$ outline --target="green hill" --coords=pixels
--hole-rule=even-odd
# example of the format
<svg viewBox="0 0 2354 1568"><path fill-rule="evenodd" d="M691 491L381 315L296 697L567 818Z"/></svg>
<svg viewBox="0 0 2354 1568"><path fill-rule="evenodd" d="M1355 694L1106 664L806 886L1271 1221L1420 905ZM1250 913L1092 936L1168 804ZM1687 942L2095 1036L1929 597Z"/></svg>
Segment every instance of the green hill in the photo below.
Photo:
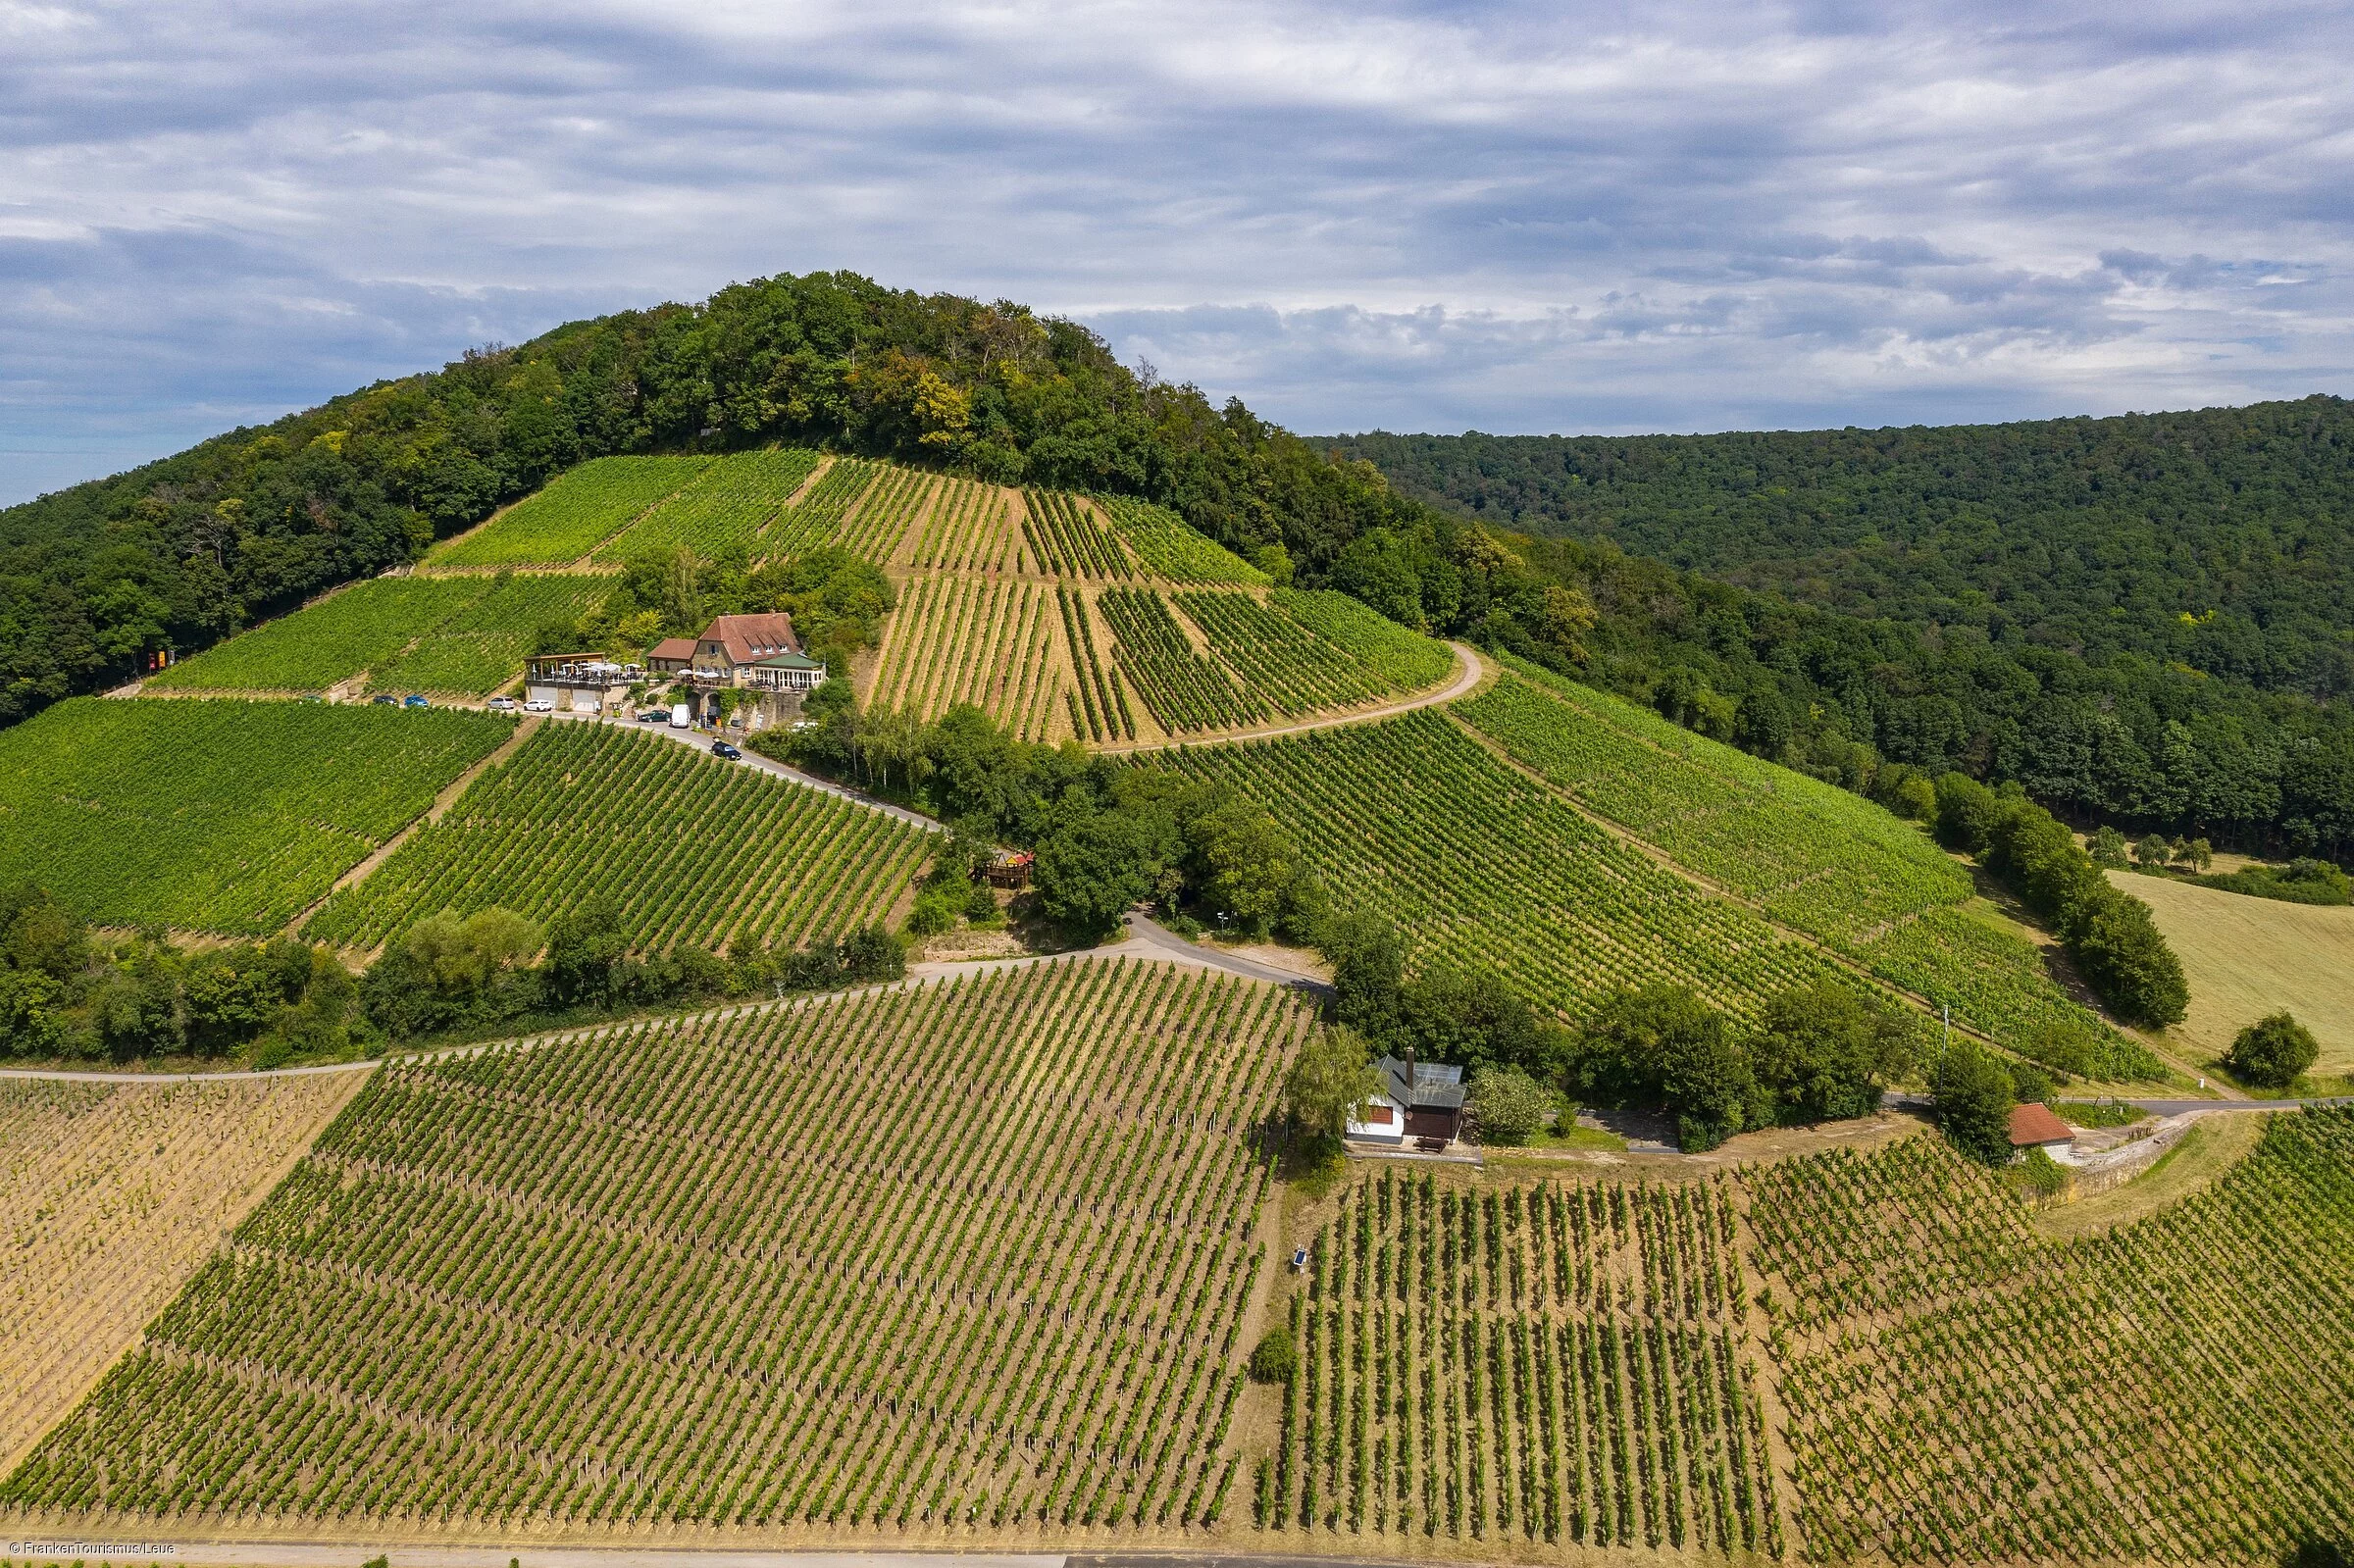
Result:
<svg viewBox="0 0 2354 1568"><path fill-rule="evenodd" d="M2186 658L2135 615L2211 581L2264 622L2266 658L2320 659L2343 563L2329 554L2335 403L2248 413L2247 467L2194 420L2055 435L1925 432L1576 451L1622 505L1575 539L1481 527L1187 388L1144 387L1081 329L824 275L576 326L1 515L0 1055L154 1058L183 1049L354 1069L346 1107L204 1259L149 1270L104 1377L24 1396L0 1508L26 1540L307 1540L361 1553L435 1541L1427 1561L1983 1564L2153 1562L2324 1568L2354 1540L2354 1113L2334 1108L2142 1130L2150 1174L2054 1218L2038 1209L2132 1173L2003 1160L2029 1058L2110 1086L2189 1080L2073 998L2072 973L1989 901L1998 870L2087 957L2159 963L2164 948L2082 932L2104 888L2068 827L1989 779L2135 823L2227 821L2258 836L2354 835L2354 735L2334 699ZM665 726L371 703L411 688L471 705L554 644L634 656L721 613L789 611L837 677L737 757ZM0 1182L0 1348L83 1333L88 1281L25 1272L90 1239ZM1468 1067L1466 1140L1375 1117L1368 1043ZM1608 546L1686 518L1696 550L1754 554L1758 590ZM1817 558L1778 492L1811 475L1805 505L1879 531ZM41 1161L54 1119L0 1118L0 1169ZM1883 1087L1933 1090L1944 1135L1881 1104ZM2070 628L2113 588L2127 611L2098 644ZM2019 606L1970 621L1978 567ZM2152 568L2143 528L2180 527L2180 559ZM145 1225L147 1188L98 1228ZM1334 984L1268 984L1317 957ZM2265 555L2306 541L2308 582ZM1572 1122L1622 1113L1631 1142Z"/></svg>
<svg viewBox="0 0 2354 1568"><path fill-rule="evenodd" d="M1797 601L1914 625L1977 628L1999 645L2069 647L2101 664L2117 653L2182 662L2216 677L2323 697L2354 692L2354 647L2342 633L2354 620L2354 402L2319 395L2298 401L2184 412L1976 426L1620 437L1366 434L1338 440L1342 452L1372 461L1407 492L1510 530L1598 541Z"/></svg>
<svg viewBox="0 0 2354 1568"><path fill-rule="evenodd" d="M2354 417L2341 399L2318 398L2233 410L1980 427L1639 438L1357 435L1329 445L1445 514L1427 548L1343 562L1343 587L1380 595L1410 584L1426 615L1657 709L1680 724L1864 790L1891 765L2019 783L2040 802L2073 819L2283 854L2354 855ZM1584 597L1593 623L1550 649L1523 609L1500 618L1485 600L1480 547L1460 542L1471 524L1534 536L1500 541Z"/></svg>
<svg viewBox="0 0 2354 1568"><path fill-rule="evenodd" d="M475 353L436 372L389 379L259 428L230 431L160 462L0 510L0 725L142 673L162 654L192 655L255 621L286 612L339 583L413 562L523 497L510 519L434 554L452 567L572 564L609 544L619 553L694 537L741 541L758 531L807 471L812 449L916 461L999 485L1031 485L1162 503L1223 543L1271 541L1277 517L1312 531L1325 559L1356 529L1391 517L1391 499L1234 405L1222 413L1193 386L1145 388L1093 332L1014 305L900 291L844 273L779 276L730 286L705 300L568 324L521 345ZM846 462L807 501L839 521L877 471ZM1116 521L1142 551L1157 550L1152 514L1121 513ZM1217 558L1177 581L1250 581L1252 568ZM879 523L929 481L901 475L873 516ZM702 471L713 454L774 447L786 450ZM628 527L661 501L663 519Z"/></svg>

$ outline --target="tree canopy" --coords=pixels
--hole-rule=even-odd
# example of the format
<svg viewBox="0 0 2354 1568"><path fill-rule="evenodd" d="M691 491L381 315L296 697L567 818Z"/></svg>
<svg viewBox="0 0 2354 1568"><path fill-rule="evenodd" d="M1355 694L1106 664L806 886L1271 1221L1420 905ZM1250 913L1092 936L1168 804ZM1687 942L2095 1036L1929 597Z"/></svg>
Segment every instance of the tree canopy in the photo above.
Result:
<svg viewBox="0 0 2354 1568"><path fill-rule="evenodd" d="M2284 1011L2268 1016L2240 1030L2224 1057L2225 1067L2243 1082L2262 1088L2280 1090L2290 1087L2318 1059L2318 1043L2308 1029Z"/></svg>

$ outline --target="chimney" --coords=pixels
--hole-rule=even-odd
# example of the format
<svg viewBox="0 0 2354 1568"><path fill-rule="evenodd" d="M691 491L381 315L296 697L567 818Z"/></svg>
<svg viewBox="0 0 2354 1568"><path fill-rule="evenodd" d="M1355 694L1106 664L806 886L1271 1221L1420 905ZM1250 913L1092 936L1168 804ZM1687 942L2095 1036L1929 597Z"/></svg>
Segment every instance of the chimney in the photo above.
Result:
<svg viewBox="0 0 2354 1568"><path fill-rule="evenodd" d="M1405 1103L1402 1109L1411 1112L1415 1102L1415 1054L1410 1044L1404 1050Z"/></svg>

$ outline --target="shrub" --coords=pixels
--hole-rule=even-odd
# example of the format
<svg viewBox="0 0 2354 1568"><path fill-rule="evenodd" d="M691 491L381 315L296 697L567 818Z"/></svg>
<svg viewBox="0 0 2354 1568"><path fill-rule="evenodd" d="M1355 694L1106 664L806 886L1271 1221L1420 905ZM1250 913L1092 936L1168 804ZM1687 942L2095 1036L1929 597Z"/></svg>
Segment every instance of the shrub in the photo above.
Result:
<svg viewBox="0 0 2354 1568"><path fill-rule="evenodd" d="M2318 1055L2318 1044L2310 1032L2285 1011L2266 1017L2240 1031L2223 1059L2226 1068L2243 1082L2265 1088L2285 1089L2312 1066Z"/></svg>
<svg viewBox="0 0 2354 1568"><path fill-rule="evenodd" d="M990 885L984 882L973 882L964 895L963 914L976 927L999 924L1002 912Z"/></svg>
<svg viewBox="0 0 2354 1568"><path fill-rule="evenodd" d="M1470 1074L1467 1091L1467 1110L1480 1141L1504 1144L1521 1144L1541 1128L1553 1102L1551 1094L1523 1070L1512 1066L1482 1065Z"/></svg>
<svg viewBox="0 0 2354 1568"><path fill-rule="evenodd" d="M966 896L961 889L951 886L936 886L927 889L918 896L905 923L905 930L910 936L925 936L941 934L952 928L966 905Z"/></svg>
<svg viewBox="0 0 2354 1568"><path fill-rule="evenodd" d="M1711 1014L1712 1027L1672 1041L1662 1062L1662 1090L1665 1107L1676 1116L1679 1148L1688 1153L1713 1149L1743 1129L1756 1087L1746 1053L1717 1016Z"/></svg>
<svg viewBox="0 0 2354 1568"><path fill-rule="evenodd" d="M1254 1349L1249 1360L1249 1375L1253 1381L1262 1384L1288 1384L1298 1375L1301 1355L1296 1339L1288 1326L1278 1325L1267 1333Z"/></svg>
<svg viewBox="0 0 2354 1568"><path fill-rule="evenodd" d="M1769 1093L1780 1119L1805 1122L1863 1117L1877 1109L1882 1085L1906 1073L1914 1054L1914 1028L1909 1018L1846 986L1827 982L1781 992L1767 999L1759 1033L1751 1044L1752 1065L1761 1087Z"/></svg>
<svg viewBox="0 0 2354 1568"><path fill-rule="evenodd" d="M1310 1137L1339 1138L1352 1117L1379 1088L1363 1037L1347 1028L1334 1028L1319 1032L1299 1054L1285 1080L1284 1104L1294 1123Z"/></svg>
<svg viewBox="0 0 2354 1568"><path fill-rule="evenodd" d="M2046 1198L2053 1197L2065 1190L2069 1180L2067 1171L2040 1146L2030 1149L2008 1176L2016 1189Z"/></svg>
<svg viewBox="0 0 2354 1568"><path fill-rule="evenodd" d="M1934 827L1937 837L1948 846L1975 856L1984 855L1992 844L1994 824L2001 806L1992 788L1956 771L1939 776L1934 786L1935 812Z"/></svg>
<svg viewBox="0 0 2354 1568"><path fill-rule="evenodd" d="M2329 862L2300 857L2285 868L2257 865L2223 874L2202 874L2195 877L2197 885L2249 895L2309 904L2345 905L2354 902L2354 879Z"/></svg>

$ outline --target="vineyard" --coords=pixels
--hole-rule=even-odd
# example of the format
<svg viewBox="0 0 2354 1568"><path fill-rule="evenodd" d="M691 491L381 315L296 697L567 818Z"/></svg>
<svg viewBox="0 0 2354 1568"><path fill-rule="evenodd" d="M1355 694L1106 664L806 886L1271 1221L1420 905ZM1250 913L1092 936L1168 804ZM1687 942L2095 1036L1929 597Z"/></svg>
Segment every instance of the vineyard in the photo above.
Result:
<svg viewBox="0 0 2354 1568"><path fill-rule="evenodd" d="M1003 490L961 479L944 480L929 515L907 550L907 563L919 569L994 573L1015 572L1026 560Z"/></svg>
<svg viewBox="0 0 2354 1568"><path fill-rule="evenodd" d="M1761 905L1770 918L1843 947L1894 920L1969 898L1970 876L1915 827L1848 791L1709 740L1631 704L1524 666L1532 680L1507 680L1455 711L1513 756L1597 813L1643 836L1680 863Z"/></svg>
<svg viewBox="0 0 2354 1568"><path fill-rule="evenodd" d="M1783 1556L1753 1348L1741 1329L1745 1303L1732 1192L1721 1183L1463 1186L1387 1169L1351 1187L1312 1245L1305 1290L1289 1306L1302 1372L1286 1386L1277 1451L1257 1466L1253 1496L1256 1523L1324 1535L1645 1548Z"/></svg>
<svg viewBox="0 0 2354 1568"><path fill-rule="evenodd" d="M919 516L924 512L942 481L932 475L893 465L877 465L875 481L863 493L853 513L837 530L831 541L876 562L891 559Z"/></svg>
<svg viewBox="0 0 2354 1568"><path fill-rule="evenodd" d="M688 484L713 460L703 457L604 457L577 466L478 529L436 546L426 559L434 567L565 566L584 559L612 535Z"/></svg>
<svg viewBox="0 0 2354 1568"><path fill-rule="evenodd" d="M881 465L850 458L838 458L768 530L764 553L773 558L789 558L816 546L844 541L837 537L847 515L883 472Z"/></svg>
<svg viewBox="0 0 2354 1568"><path fill-rule="evenodd" d="M1059 719L1055 593L1044 584L1014 577L919 576L905 589L868 694L869 705L895 707L931 720L956 702L974 703L1025 740L1046 740Z"/></svg>
<svg viewBox="0 0 2354 1568"><path fill-rule="evenodd" d="M1177 604L1202 632L1217 658L1283 715L1293 718L1320 710L1373 703L1410 686L1431 684L1449 674L1455 659L1450 649L1399 628L1395 629L1411 653L1393 642L1383 650L1393 656L1368 659L1336 644L1291 616L1283 596L1267 604L1244 592L1193 590L1176 594ZM1359 614L1377 622L1382 618L1359 605ZM1400 680L1407 669L1421 679ZM1321 605L1328 622L1340 618ZM1294 601L1311 596L1293 594Z"/></svg>
<svg viewBox="0 0 2354 1568"><path fill-rule="evenodd" d="M1996 1180L1932 1138L1908 1138L1867 1155L1844 1150L1745 1171L1758 1267L1766 1281L1801 1529L1812 1559L1830 1562L2197 1561L2267 1565L2291 1559L2301 1546L2354 1538L2354 1111L2276 1116L2255 1152L2203 1191L2147 1219L2068 1244L2042 1240Z"/></svg>
<svg viewBox="0 0 2354 1568"><path fill-rule="evenodd" d="M1444 644L1398 625L1355 598L1333 590L1305 591L1279 587L1268 596L1271 605L1342 650L1363 668L1377 673L1394 690L1409 690L1435 684L1451 673L1456 659L1452 651Z"/></svg>
<svg viewBox="0 0 2354 1568"><path fill-rule="evenodd" d="M572 624L590 611L608 590L609 583L596 578L554 575L499 576L483 592L454 611L383 665L370 669L368 690L388 692L429 691L468 696L485 695L520 681L537 630L552 623Z"/></svg>
<svg viewBox="0 0 2354 1568"><path fill-rule="evenodd" d="M707 559L730 552L757 553L756 538L807 481L823 459L813 450L788 448L740 453L714 461L688 484L594 552L599 562L619 562L683 546Z"/></svg>
<svg viewBox="0 0 2354 1568"><path fill-rule="evenodd" d="M1114 587L1103 590L1097 605L1114 636L1117 664L1161 729L1170 733L1247 727L1266 717L1266 707L1254 691L1244 688L1216 660L1196 651L1172 615L1164 597L1151 589Z"/></svg>
<svg viewBox="0 0 2354 1568"><path fill-rule="evenodd" d="M968 1525L1063 1529L1217 1521L1236 1480L1228 1425L1243 1385L1237 1332L1260 1255L1251 1237L1272 1170L1254 1141L1307 1016L1284 991L1174 966L1092 959L477 1057L397 1063L381 1073L81 1406L0 1486L0 1502L143 1518L796 1525L847 1532Z"/></svg>
<svg viewBox="0 0 2354 1568"><path fill-rule="evenodd" d="M1067 579L1123 581L1139 575L1116 535L1102 528L1085 499L1065 491L1024 490L1025 514L1023 531L1031 554L1047 575Z"/></svg>
<svg viewBox="0 0 2354 1568"><path fill-rule="evenodd" d="M1076 689L1064 691L1066 710L1073 733L1090 741L1135 740L1140 733L1117 666L1102 652L1094 630L1094 615L1083 592L1057 585L1056 598Z"/></svg>
<svg viewBox="0 0 2354 1568"><path fill-rule="evenodd" d="M0 1281L0 1465L24 1451L137 1337L261 1194L274 1173L309 1141L360 1085L357 1073L237 1083L103 1085L0 1080L0 1241L9 1263Z"/></svg>
<svg viewBox="0 0 2354 1568"><path fill-rule="evenodd" d="M161 690L321 691L367 672L369 689L398 692L416 690L463 696L485 695L520 678L537 628L551 621L578 619L609 586L594 577L502 574L495 576L383 578L361 582L318 603L230 639L157 675L146 685Z"/></svg>
<svg viewBox="0 0 2354 1568"><path fill-rule="evenodd" d="M0 886L34 880L90 922L260 936L274 933L331 889L336 879L427 810L437 792L512 734L512 721L481 714L220 699L142 701L82 698L60 704L0 734Z"/></svg>
<svg viewBox="0 0 2354 1568"><path fill-rule="evenodd" d="M150 690L322 691L394 657L418 635L483 595L489 583L481 578L379 578L357 582L306 608L256 627L159 673L144 683Z"/></svg>
<svg viewBox="0 0 2354 1568"><path fill-rule="evenodd" d="M900 604L866 698L933 718L954 702L972 702L1026 738L1117 743L1203 733L1383 700L1439 682L1455 665L1451 648L1404 630L1341 595L1277 592L1268 601L1235 590L1180 590L1175 600L1213 651L1196 647L1163 592L1116 583L1095 589L991 573L939 573L921 569L903 580Z"/></svg>
<svg viewBox="0 0 2354 1568"><path fill-rule="evenodd" d="M636 949L659 949L676 943L795 945L881 919L909 885L928 852L928 835L888 816L757 771L728 765L663 738L617 726L547 723L511 756L476 779L440 820L422 829L366 878L339 891L303 928L307 938L365 949L445 907L463 914L497 905L548 922L601 893L619 909L619 930Z"/></svg>
<svg viewBox="0 0 2354 1568"><path fill-rule="evenodd" d="M1383 910L1415 941L1417 962L1458 962L1494 968L1543 1006L1574 1018L1614 989L1659 981L1686 984L1736 1015L1751 1016L1766 996L1795 985L1851 980L1812 945L1784 939L1735 902L1712 897L1607 835L1551 791L1510 771L1446 718L1425 710L1377 724L1328 730L1278 741L1192 749L1154 763L1230 783L1271 811L1297 840L1341 906Z"/></svg>
<svg viewBox="0 0 2354 1568"><path fill-rule="evenodd" d="M1127 497L1095 498L1094 505L1109 519L1115 531L1147 568L1164 580L1181 584L1229 584L1263 587L1269 581L1266 575L1211 540L1166 509Z"/></svg>
<svg viewBox="0 0 2354 1568"><path fill-rule="evenodd" d="M1954 1018L2032 1057L2107 1082L2180 1082L2145 1045L2107 1027L2065 994L2046 971L2040 950L2014 933L1998 930L1964 909L1931 909L1858 949L1856 955L1877 975L1952 1009Z"/></svg>
<svg viewBox="0 0 2354 1568"><path fill-rule="evenodd" d="M1849 954L1888 981L1953 1008L1957 1020L2027 1052L2052 1055L2054 1031L2092 1056L2095 1076L2119 1080L2163 1080L2164 1064L2070 999L2047 973L2032 945L1959 909L1973 891L1969 875L1919 829L1850 792L1694 734L1646 710L1515 662L1525 680L1509 679L1453 712L1591 811L1629 830L1691 870L1757 903L1767 917Z"/></svg>

